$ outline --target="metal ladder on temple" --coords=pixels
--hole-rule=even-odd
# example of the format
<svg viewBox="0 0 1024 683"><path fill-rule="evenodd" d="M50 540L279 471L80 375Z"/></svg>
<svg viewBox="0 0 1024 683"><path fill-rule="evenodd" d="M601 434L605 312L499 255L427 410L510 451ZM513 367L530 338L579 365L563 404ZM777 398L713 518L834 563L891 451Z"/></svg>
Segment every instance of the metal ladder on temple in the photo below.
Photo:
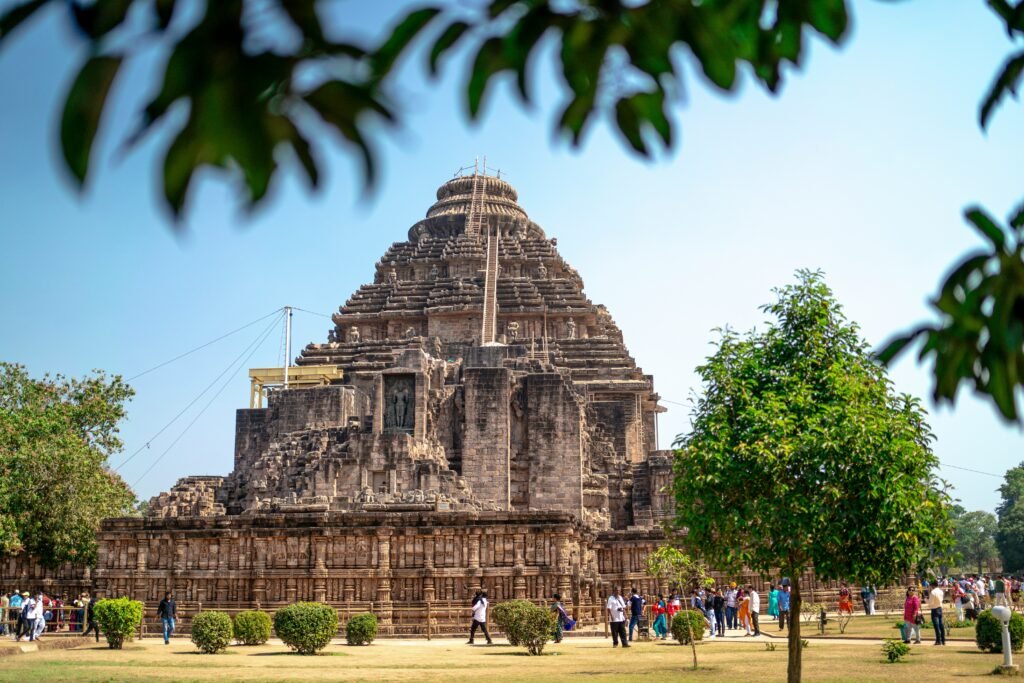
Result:
<svg viewBox="0 0 1024 683"><path fill-rule="evenodd" d="M487 234L486 265L482 325L481 344L492 343L496 341L497 282L498 274L498 251L499 237L495 234Z"/></svg>

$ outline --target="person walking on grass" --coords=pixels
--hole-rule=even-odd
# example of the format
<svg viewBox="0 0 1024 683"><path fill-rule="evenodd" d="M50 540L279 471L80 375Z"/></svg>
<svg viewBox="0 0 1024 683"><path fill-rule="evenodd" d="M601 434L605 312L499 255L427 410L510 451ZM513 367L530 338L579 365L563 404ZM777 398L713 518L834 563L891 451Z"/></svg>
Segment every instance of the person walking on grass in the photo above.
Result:
<svg viewBox="0 0 1024 683"><path fill-rule="evenodd" d="M94 610L97 599L94 597L93 599L86 602L85 613L87 628L83 633L83 637L87 637L91 631L95 633L95 641L99 643L100 633L96 619ZM83 596L88 598L88 593Z"/></svg>
<svg viewBox="0 0 1024 683"><path fill-rule="evenodd" d="M639 624L643 614L644 607L646 602L635 587L633 587L629 601L630 611L630 620L628 630L628 639L631 643L633 639L634 628L639 629Z"/></svg>
<svg viewBox="0 0 1024 683"><path fill-rule="evenodd" d="M791 599L790 590L790 586L786 585L780 588L778 592L779 630L783 631L790 623L791 618L790 613Z"/></svg>
<svg viewBox="0 0 1024 683"><path fill-rule="evenodd" d="M654 617L654 621L652 625L652 629L658 638L665 640L668 632L667 621L668 609L668 605L665 599L659 594L658 598L652 610ZM695 598L699 601L699 597Z"/></svg>
<svg viewBox="0 0 1024 683"><path fill-rule="evenodd" d="M488 603L486 590L480 590L474 597L472 605L473 616L468 644L474 644L474 639L477 628L482 631L486 639L488 645L492 645L492 640L489 634L486 624L487 611Z"/></svg>
<svg viewBox="0 0 1024 683"><path fill-rule="evenodd" d="M552 597L554 601L551 607L551 611L555 614L556 619L556 623L554 635L554 643L560 643L563 638L563 630L569 619L568 615L561 600L561 595L555 592Z"/></svg>
<svg viewBox="0 0 1024 683"><path fill-rule="evenodd" d="M626 605L621 595L621 591L619 587L614 587L611 594L607 600L606 607L609 625L613 641L613 647L618 647L620 639L623 648L629 647L625 625L625 613Z"/></svg>
<svg viewBox="0 0 1024 683"><path fill-rule="evenodd" d="M758 593L754 588L753 585L748 585L747 590L750 597L750 617L754 631L753 636L760 636L759 624L760 602L760 597Z"/></svg>
<svg viewBox="0 0 1024 683"><path fill-rule="evenodd" d="M935 646L944 646L946 645L942 602L943 604L944 593L941 586L937 585L929 592L928 606L935 635Z"/></svg>
<svg viewBox="0 0 1024 683"><path fill-rule="evenodd" d="M913 587L909 587L906 592L906 598L904 608L904 638L903 642L909 644L912 638L914 643L920 644L920 631L923 620L923 616L921 612L921 602L916 589Z"/></svg>
<svg viewBox="0 0 1024 683"><path fill-rule="evenodd" d="M719 636L725 637L725 600L721 590L715 590L712 605L714 611L715 621Z"/></svg>
<svg viewBox="0 0 1024 683"><path fill-rule="evenodd" d="M726 620L727 628L734 631L737 627L738 593L735 582L731 582L725 593L726 607Z"/></svg>
<svg viewBox="0 0 1024 683"><path fill-rule="evenodd" d="M165 645L169 644L169 640L175 628L176 612L176 604L172 592L168 591L158 605L157 616L161 619L163 628L163 636Z"/></svg>
<svg viewBox="0 0 1024 683"><path fill-rule="evenodd" d="M774 584L770 584L768 599L768 613L772 618L772 619L777 621L779 616L778 598L779 590Z"/></svg>

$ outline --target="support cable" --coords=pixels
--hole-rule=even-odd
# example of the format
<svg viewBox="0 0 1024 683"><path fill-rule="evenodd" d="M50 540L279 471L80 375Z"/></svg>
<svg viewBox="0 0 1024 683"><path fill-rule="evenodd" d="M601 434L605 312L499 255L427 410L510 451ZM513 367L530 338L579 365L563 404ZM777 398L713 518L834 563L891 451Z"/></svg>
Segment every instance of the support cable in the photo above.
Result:
<svg viewBox="0 0 1024 683"><path fill-rule="evenodd" d="M252 342L209 384L166 424L112 471L117 472L144 450L149 448L152 442L173 424L208 392L249 350L255 344L267 333L277 325L283 316L279 309L278 318L273 321L257 335L256 339Z"/></svg>
<svg viewBox="0 0 1024 683"><path fill-rule="evenodd" d="M125 382L130 382L187 356L248 328L276 314L280 313L283 309L278 307L278 309L247 324L188 351L126 379Z"/></svg>
<svg viewBox="0 0 1024 683"><path fill-rule="evenodd" d="M134 490L144 477L150 473L153 469L173 448L214 402L234 378L232 373L199 412L174 440L132 484ZM237 358L230 367L237 365L242 368L269 337L274 326L280 322L276 320L267 328L256 341L247 348L248 354L239 362Z"/></svg>

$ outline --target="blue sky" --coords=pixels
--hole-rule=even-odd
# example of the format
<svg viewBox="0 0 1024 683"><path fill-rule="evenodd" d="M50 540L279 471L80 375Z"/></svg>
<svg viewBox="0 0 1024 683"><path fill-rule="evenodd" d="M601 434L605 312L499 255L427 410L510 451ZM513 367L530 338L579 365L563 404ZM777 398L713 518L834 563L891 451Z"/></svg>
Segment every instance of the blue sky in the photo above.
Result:
<svg viewBox="0 0 1024 683"><path fill-rule="evenodd" d="M181 234L173 233L159 202L157 171L166 137L158 134L125 155L115 134L133 121L140 101L154 86L150 68L161 55L153 49L116 85L90 188L82 197L73 192L58 159L55 134L61 101L81 52L60 11L50 11L0 50L0 215L3 256L0 280L0 358L26 364L32 372L82 373L97 367L131 376L288 304L328 315L373 274L373 263L425 213L435 190L458 168L485 154L519 191L521 204L583 276L590 299L608 305L638 363L650 373L670 409L659 421L662 448L688 426L686 400L697 387L693 370L709 352L714 328L727 324L742 330L763 322L758 307L800 267L819 268L872 345L927 316L926 300L953 261L979 241L960 218L964 207L977 201L1003 217L1024 194L1020 164L1024 126L1018 102L1005 106L985 135L976 124L977 104L1010 45L981 2L855 2L853 35L840 51L813 40L802 72L790 73L780 98L747 83L731 98L712 93L691 68L685 105L677 111L682 145L652 164L632 157L603 123L592 128L581 152L552 139L552 116L560 97L550 52L539 55L537 106L524 111L505 86L495 90L480 126L467 123L458 93L469 65L456 53L441 81L428 81L420 57L404 64L397 90L406 115L403 128L379 135L383 175L374 197L361 199L354 158L325 137L320 152L329 171L320 192L311 196L293 173L279 179L269 205L251 216L241 211L231 185L215 173L203 174ZM241 363L211 405L170 450L166 450L222 384L212 382L257 337L261 323L133 382L137 392L123 430L127 454L144 449L120 471L144 499L170 487L181 475L227 473L232 467L234 410L248 403L248 381ZM1001 424L987 405L964 393L955 410L932 408L937 453L945 464L998 473L1022 461L1021 432ZM968 509L995 509L1000 479L946 467L942 471ZM396 4L345 2L337 8L354 34L380 33L396 13ZM899 389L925 397L929 388L926 371L906 358L891 373ZM326 339L328 320L299 312L294 319L295 346ZM276 328L244 367L281 364L281 333ZM211 383L213 388L154 440L153 436Z"/></svg>

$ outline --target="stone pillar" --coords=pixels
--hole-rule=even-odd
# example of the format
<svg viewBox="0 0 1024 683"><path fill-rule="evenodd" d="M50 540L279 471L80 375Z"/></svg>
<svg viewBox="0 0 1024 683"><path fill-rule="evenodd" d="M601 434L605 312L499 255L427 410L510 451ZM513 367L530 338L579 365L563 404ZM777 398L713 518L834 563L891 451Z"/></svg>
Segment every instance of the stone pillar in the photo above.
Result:
<svg viewBox="0 0 1024 683"><path fill-rule="evenodd" d="M252 562L253 570L252 595L251 599L258 607L267 602L267 594L265 574L266 570L266 540L261 538L253 538L251 552L253 553Z"/></svg>
<svg viewBox="0 0 1024 683"><path fill-rule="evenodd" d="M392 630L391 572L391 543L392 529L377 529L378 552L377 583L377 601L379 605L377 612L382 634L391 634Z"/></svg>
<svg viewBox="0 0 1024 683"><path fill-rule="evenodd" d="M327 573L326 563L327 541L324 537L313 538L311 543L314 556L314 566L312 572L314 579L314 601L319 602L327 602Z"/></svg>
<svg viewBox="0 0 1024 683"><path fill-rule="evenodd" d="M468 546L468 565L469 589L474 592L481 590L481 584L482 574L480 566L481 546L481 529L471 529L466 537Z"/></svg>

